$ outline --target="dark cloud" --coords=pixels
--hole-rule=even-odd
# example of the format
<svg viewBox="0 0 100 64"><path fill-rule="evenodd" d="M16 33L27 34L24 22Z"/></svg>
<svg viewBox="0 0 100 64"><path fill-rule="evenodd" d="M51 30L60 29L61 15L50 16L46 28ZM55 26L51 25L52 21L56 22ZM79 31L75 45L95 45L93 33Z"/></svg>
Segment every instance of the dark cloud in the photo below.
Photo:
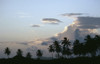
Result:
<svg viewBox="0 0 100 64"><path fill-rule="evenodd" d="M100 26L96 25L89 25L83 26L85 25L82 25L78 26L78 28L85 29L89 28L87 29L93 29L100 28Z"/></svg>
<svg viewBox="0 0 100 64"><path fill-rule="evenodd" d="M55 41L57 40L58 42L58 38L54 37L49 37L51 38L47 38L46 41L42 41L41 45L47 45L51 44Z"/></svg>
<svg viewBox="0 0 100 64"><path fill-rule="evenodd" d="M33 27L41 27L41 25L37 24L33 25L31 26Z"/></svg>
<svg viewBox="0 0 100 64"><path fill-rule="evenodd" d="M58 23L63 22L57 19L51 18L45 18L43 19L42 20L43 23L52 24L60 24Z"/></svg>
<svg viewBox="0 0 100 64"><path fill-rule="evenodd" d="M55 40L50 39L52 38L47 38L49 39L46 39L46 41L42 41L41 44L42 45L48 45L52 44Z"/></svg>
<svg viewBox="0 0 100 64"><path fill-rule="evenodd" d="M82 29L95 29L100 28L100 17L77 17L79 18L75 21L77 26Z"/></svg>
<svg viewBox="0 0 100 64"><path fill-rule="evenodd" d="M48 45L48 40L47 42L45 41L40 44L42 45Z"/></svg>

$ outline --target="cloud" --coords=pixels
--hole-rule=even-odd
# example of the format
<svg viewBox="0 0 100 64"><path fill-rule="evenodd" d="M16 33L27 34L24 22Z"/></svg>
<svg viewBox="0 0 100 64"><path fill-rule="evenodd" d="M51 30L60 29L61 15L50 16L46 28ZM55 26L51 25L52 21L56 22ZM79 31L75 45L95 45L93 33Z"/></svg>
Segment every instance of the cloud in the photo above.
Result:
<svg viewBox="0 0 100 64"><path fill-rule="evenodd" d="M78 28L85 29L95 29L100 28L100 17L77 17L79 18L75 21L76 23Z"/></svg>
<svg viewBox="0 0 100 64"><path fill-rule="evenodd" d="M46 23L49 24L60 24L58 23L63 22L57 19L51 18L45 18L41 20L43 21L42 22L46 24Z"/></svg>
<svg viewBox="0 0 100 64"><path fill-rule="evenodd" d="M44 41L40 44L43 45L48 45L48 41Z"/></svg>
<svg viewBox="0 0 100 64"><path fill-rule="evenodd" d="M76 16L83 15L83 13L65 13L60 15L70 17L72 16Z"/></svg>
<svg viewBox="0 0 100 64"><path fill-rule="evenodd" d="M79 39L83 38L88 34L93 35L97 34L97 29L100 28L99 24L100 26L100 18L98 17L77 17L77 19L73 21L73 23L68 26L66 26L63 32L56 34L56 37L60 39L64 38L62 37L67 37L71 40L77 39L81 40Z"/></svg>
<svg viewBox="0 0 100 64"><path fill-rule="evenodd" d="M59 41L58 38L57 39L54 35L53 37L48 38L42 41L41 44L42 45L47 45L51 44L55 41L57 41L55 40Z"/></svg>
<svg viewBox="0 0 100 64"><path fill-rule="evenodd" d="M62 41L64 37L67 37L70 41L74 41L75 39L79 39L80 41L84 41L84 37L89 34L90 35L95 36L93 35L98 34L97 29L100 28L99 24L100 26L100 17L92 17L86 16L82 16L80 17L76 17L76 19L73 19L73 23L68 26L65 26L64 30L62 32L58 33L51 37L46 39L38 40L33 41L37 43L33 43L33 44L37 44L38 42L38 45L43 45L47 46L47 45L51 44L56 40L60 42L61 39ZM50 22L54 21L53 20L49 19L43 19L43 21Z"/></svg>
<svg viewBox="0 0 100 64"><path fill-rule="evenodd" d="M79 39L80 41L84 41L84 36L85 38L87 34L88 35L89 33L89 35L94 36L96 34L98 34L97 31L98 28L100 28L99 24L100 26L100 18L98 17L90 17L84 16L86 17L77 17L77 19L74 19L73 23L68 26L65 26L64 30L62 32L55 34L56 35L50 38L46 39L48 41L44 41L43 40L42 45L47 45L52 43L53 41L58 40L58 41L64 39L62 38L67 37L70 41L74 41L75 39Z"/></svg>
<svg viewBox="0 0 100 64"><path fill-rule="evenodd" d="M30 26L34 27L41 27L41 25L37 24L35 24Z"/></svg>

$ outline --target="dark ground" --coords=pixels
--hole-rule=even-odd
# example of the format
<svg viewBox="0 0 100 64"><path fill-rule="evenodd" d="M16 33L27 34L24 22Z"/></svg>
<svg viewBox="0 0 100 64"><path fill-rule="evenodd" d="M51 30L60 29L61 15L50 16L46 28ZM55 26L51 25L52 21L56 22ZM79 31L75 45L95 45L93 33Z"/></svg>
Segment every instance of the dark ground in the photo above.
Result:
<svg viewBox="0 0 100 64"><path fill-rule="evenodd" d="M46 60L38 60L40 59L37 60L25 58L24 57L20 58L15 57L15 58L4 59L0 59L0 64L100 64L100 56L96 57L91 57L93 58L85 57L81 57L69 59L60 59Z"/></svg>

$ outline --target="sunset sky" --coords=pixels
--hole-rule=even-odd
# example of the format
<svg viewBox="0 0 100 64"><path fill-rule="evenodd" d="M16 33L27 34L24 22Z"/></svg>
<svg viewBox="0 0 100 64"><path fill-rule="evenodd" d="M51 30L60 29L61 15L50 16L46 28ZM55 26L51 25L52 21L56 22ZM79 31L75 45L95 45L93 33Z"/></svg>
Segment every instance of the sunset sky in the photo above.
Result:
<svg viewBox="0 0 100 64"><path fill-rule="evenodd" d="M3 56L3 49L8 46L9 47L13 49L15 52L15 48L16 50L19 48L24 50L25 51L29 51L33 49L33 48L38 49L37 47L39 47L42 49L48 49L44 46L46 45L47 46L50 42L58 39L62 39L64 37L68 37L70 40L79 39L82 41L81 39L86 35L89 34L93 35L96 34L100 34L100 0L0 0L0 52L2 52L0 57L3 57L6 55Z"/></svg>
<svg viewBox="0 0 100 64"><path fill-rule="evenodd" d="M82 13L87 16L100 17L100 11L99 7L100 5L100 1L98 0L0 0L0 42L7 42L7 41L11 42L20 41L31 41L35 39L38 39L51 37L55 35L55 34L63 31L65 26L67 26L73 22L73 19L72 19L65 17L61 16L61 14L68 13ZM56 19L62 22L58 22L58 24L54 24L50 23L47 24L42 22L43 18L44 19L47 18L51 18ZM36 26L32 26L35 25L39 25L38 27Z"/></svg>

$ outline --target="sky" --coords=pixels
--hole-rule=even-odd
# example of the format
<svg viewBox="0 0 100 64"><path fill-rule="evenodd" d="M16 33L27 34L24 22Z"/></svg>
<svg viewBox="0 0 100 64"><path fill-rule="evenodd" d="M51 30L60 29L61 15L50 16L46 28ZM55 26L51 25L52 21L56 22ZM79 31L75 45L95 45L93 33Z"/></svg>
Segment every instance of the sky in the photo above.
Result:
<svg viewBox="0 0 100 64"><path fill-rule="evenodd" d="M100 3L99 5L100 1L98 0L73 0L75 1L71 0L0 0L0 30L0 40L1 42L14 41L30 41L36 39L47 38L53 36L53 35L62 31L63 31L65 26L67 26L73 22L73 19L70 19L66 17L62 17L61 14L68 13L84 13L86 15L99 17L100 15L100 11L99 13L100 9L99 10ZM57 19L61 21L63 22L58 24L60 25L55 25L45 24L40 21L45 18L52 18ZM33 27L30 25L38 25L37 24L42 26L40 27Z"/></svg>
<svg viewBox="0 0 100 64"><path fill-rule="evenodd" d="M21 47L23 50L25 46L25 50L26 49L26 45L28 49L33 47L34 46L40 45L42 41L42 45L47 45L47 42L51 42L51 40L54 40L59 39L65 37L69 37L67 38L72 39L83 38L82 35L91 34L93 35L95 33L100 32L100 21L100 0L0 0L0 45L2 49L7 46L14 47L15 45ZM12 46L9 44L12 44L12 42L18 42L18 43L14 43ZM11 43L2 43L4 42L11 42ZM74 38L75 36L78 38ZM46 47L42 47L43 49ZM19 42L20 42L21 42L20 45ZM81 35L79 36L76 35ZM23 44L24 41L24 46ZM28 45L27 43L28 41ZM80 33L82 34L79 34ZM35 42L37 43L34 43Z"/></svg>

